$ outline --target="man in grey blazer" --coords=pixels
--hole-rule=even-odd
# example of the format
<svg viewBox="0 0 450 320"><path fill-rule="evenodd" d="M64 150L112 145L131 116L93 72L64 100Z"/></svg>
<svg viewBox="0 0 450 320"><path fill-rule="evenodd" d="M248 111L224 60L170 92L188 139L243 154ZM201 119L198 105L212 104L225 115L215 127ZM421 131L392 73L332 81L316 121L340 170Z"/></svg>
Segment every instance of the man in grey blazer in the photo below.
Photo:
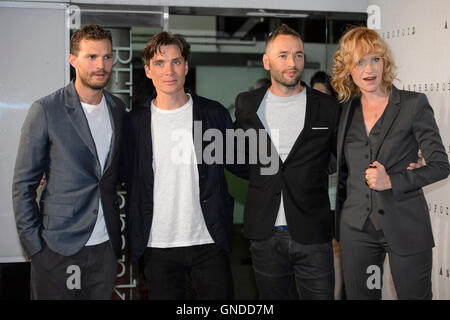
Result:
<svg viewBox="0 0 450 320"><path fill-rule="evenodd" d="M76 72L76 79L65 87L33 103L23 124L13 179L13 204L17 227L21 243L26 255L31 259L31 299L110 299L114 287L121 244L119 210L116 198L116 186L118 178L119 154L124 106L122 101L103 90L109 80L112 70L112 40L109 32L95 25L88 25L76 31L72 36L69 60ZM39 204L36 199L36 189L43 175L45 179Z"/></svg>

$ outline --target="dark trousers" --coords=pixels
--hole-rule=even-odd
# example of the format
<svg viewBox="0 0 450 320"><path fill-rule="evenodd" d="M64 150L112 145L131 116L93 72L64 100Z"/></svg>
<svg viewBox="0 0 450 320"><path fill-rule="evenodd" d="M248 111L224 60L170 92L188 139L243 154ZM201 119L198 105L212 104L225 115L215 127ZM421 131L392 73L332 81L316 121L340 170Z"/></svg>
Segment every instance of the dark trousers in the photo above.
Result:
<svg viewBox="0 0 450 320"><path fill-rule="evenodd" d="M36 300L108 300L111 298L116 278L117 270L117 259L114 255L110 240L101 244L93 246L87 246L74 255L70 256L64 256L54 252L45 245L43 249L32 257L31 264L31 299Z"/></svg>
<svg viewBox="0 0 450 320"><path fill-rule="evenodd" d="M233 283L230 262L228 253L215 244L206 244L186 247L164 248L147 248L144 255L145 269L145 275L149 293L148 292L149 299L156 300L182 300L186 299L186 276L190 277L193 293L195 299L207 300L212 299L218 300L233 299Z"/></svg>
<svg viewBox="0 0 450 320"><path fill-rule="evenodd" d="M259 292L259 299L283 300L290 299L291 286L294 278L299 299L312 300L334 300L334 275L333 252L331 241L326 243L314 244L301 244L294 241L291 237L288 230L282 230L276 229L275 233L270 238L263 240L251 240L250 248L257 287Z"/></svg>
<svg viewBox="0 0 450 320"><path fill-rule="evenodd" d="M384 261L387 253L389 254L389 261L392 276L397 295L399 299L417 299L424 300L432 298L431 276L432 268L432 249L412 255L406 256L401 256L392 252L385 238L382 230L376 231L372 223L368 219L362 231L352 227L345 223L341 223L340 230L340 242L342 254L344 279L345 291L348 299L369 300L378 300L382 298L382 278ZM376 286L377 281L374 277L380 276L379 282L380 286ZM381 270L378 276L375 270Z"/></svg>

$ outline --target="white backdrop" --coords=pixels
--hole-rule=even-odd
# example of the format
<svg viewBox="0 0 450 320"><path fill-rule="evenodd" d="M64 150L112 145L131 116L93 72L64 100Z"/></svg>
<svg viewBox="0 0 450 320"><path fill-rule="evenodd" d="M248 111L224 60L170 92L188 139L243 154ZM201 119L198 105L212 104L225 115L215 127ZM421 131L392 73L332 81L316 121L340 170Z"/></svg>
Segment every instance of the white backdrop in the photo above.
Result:
<svg viewBox="0 0 450 320"><path fill-rule="evenodd" d="M379 17L377 12L370 10L368 22L368 27L372 24L391 47L398 69L398 81L394 84L401 89L422 92L426 94L434 110L445 148L450 153L450 11L450 0L369 0L369 5L375 5L379 7ZM450 236L450 217L449 213L450 199L450 178L425 188L425 192L430 211L436 245L433 252L434 256L432 277L434 299L450 299ZM392 297L392 292L385 291L386 297Z"/></svg>
<svg viewBox="0 0 450 320"><path fill-rule="evenodd" d="M0 39L1 43L0 56L0 191L0 263L26 261L19 242L13 213L11 190L14 166L22 123L32 102L52 92L68 83L69 77L69 71L67 55L69 50L69 30L66 24L66 5L58 4L15 2L8 2L0 1Z"/></svg>

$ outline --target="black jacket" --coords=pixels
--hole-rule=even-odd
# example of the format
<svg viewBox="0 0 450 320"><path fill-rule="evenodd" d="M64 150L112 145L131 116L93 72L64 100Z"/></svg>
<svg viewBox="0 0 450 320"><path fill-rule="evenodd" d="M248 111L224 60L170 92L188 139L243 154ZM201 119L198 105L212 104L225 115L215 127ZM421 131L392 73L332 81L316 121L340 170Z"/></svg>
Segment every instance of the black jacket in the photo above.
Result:
<svg viewBox="0 0 450 320"><path fill-rule="evenodd" d="M152 162L151 111L151 98L139 107L135 107L125 119L125 134L124 149L125 179L128 198L127 226L130 251L134 259L139 258L146 249L152 224L153 210L153 190L158 187L154 185L154 173L152 167ZM233 219L234 200L228 193L228 188L224 172L225 167L232 172L244 178L248 175L248 167L244 165L226 164L220 163L206 164L204 160L198 166L200 194L200 203L207 228L214 242L226 250L229 250ZM225 129L234 129L229 113L220 103L192 94L193 103L193 121L202 121L202 135L208 129L218 129L222 133L225 147ZM202 145L202 152L210 142L204 141ZM224 150L223 155L228 151L233 152L232 150Z"/></svg>
<svg viewBox="0 0 450 320"><path fill-rule="evenodd" d="M432 109L425 94L399 90L392 85L388 103L384 112L384 117L375 156L376 160L384 166L392 184L392 189L376 192L381 226L388 244L395 253L401 255L411 255L434 247L434 242L428 206L422 188L437 181L447 178L450 172L449 160L436 123ZM353 99L343 105L341 119L339 127L337 150L338 182L336 209L336 228L338 241L340 236L338 232L341 221L342 207L346 199L346 183L349 169L344 154L345 141L354 111ZM426 162L426 166L413 170L407 170L409 163L416 162L419 148Z"/></svg>
<svg viewBox="0 0 450 320"><path fill-rule="evenodd" d="M272 235L281 199L282 190L286 217L291 237L296 241L304 244L321 243L331 241L333 226L333 218L331 213L328 192L328 177L327 173L331 155L336 153L336 138L340 107L333 98L307 87L307 101L304 128L294 144L291 151L284 163L277 157L279 164L278 170L273 174L267 175L261 174L261 169L268 166L263 165L259 153L257 163L250 166L249 188L244 213L244 234L251 239L265 239ZM257 115L257 111L268 87L264 87L259 89L239 94L236 99L236 128L247 130L252 128L266 132L262 123ZM267 144L272 144L269 136Z"/></svg>

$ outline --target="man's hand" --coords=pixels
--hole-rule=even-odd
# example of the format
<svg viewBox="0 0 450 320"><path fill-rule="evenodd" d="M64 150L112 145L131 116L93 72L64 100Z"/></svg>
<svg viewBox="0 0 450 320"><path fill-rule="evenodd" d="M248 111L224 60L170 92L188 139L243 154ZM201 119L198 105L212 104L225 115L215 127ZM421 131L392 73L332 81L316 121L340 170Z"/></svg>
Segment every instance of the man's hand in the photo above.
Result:
<svg viewBox="0 0 450 320"><path fill-rule="evenodd" d="M372 189L378 191L388 190L392 188L390 178L385 169L383 165L377 161L374 161L370 166L370 168L366 169L365 179L368 186Z"/></svg>
<svg viewBox="0 0 450 320"><path fill-rule="evenodd" d="M420 167L424 166L423 159L422 155L419 152L418 157L417 163L410 163L408 167L407 166L407 170L412 170L420 168Z"/></svg>

